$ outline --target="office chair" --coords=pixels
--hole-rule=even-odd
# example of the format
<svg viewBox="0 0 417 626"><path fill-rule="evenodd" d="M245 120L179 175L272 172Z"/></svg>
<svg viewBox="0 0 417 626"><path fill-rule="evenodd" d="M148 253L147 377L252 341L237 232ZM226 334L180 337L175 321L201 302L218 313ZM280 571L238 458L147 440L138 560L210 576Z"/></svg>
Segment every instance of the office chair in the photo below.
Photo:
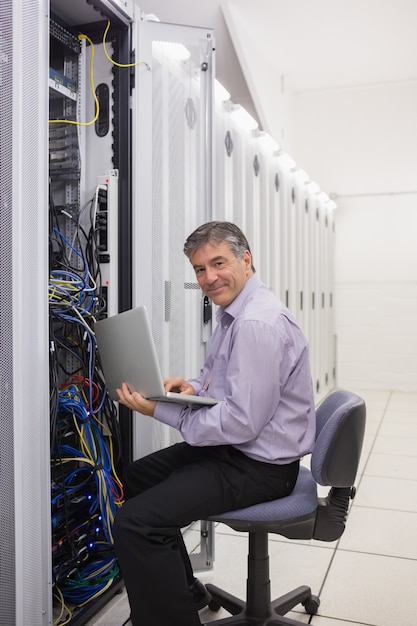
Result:
<svg viewBox="0 0 417 626"><path fill-rule="evenodd" d="M300 603L310 615L316 614L320 603L318 596L312 595L310 587L302 586L271 602L269 574L268 533L275 533L294 540L316 539L322 541L333 541L339 538L344 530L350 501L355 495L354 484L361 452L365 428L366 408L363 399L353 393L343 390L337 390L330 393L316 409L316 442L311 458L311 469L302 466L293 492L288 497L209 517L210 521L222 522L237 531L245 531L249 533L247 592L246 602L211 584L205 585L213 598L208 607L214 611L225 608L232 616L210 622L210 626L281 626L285 625L304 626L302 622L285 617L286 613ZM327 498L317 498L317 484L330 487Z"/></svg>

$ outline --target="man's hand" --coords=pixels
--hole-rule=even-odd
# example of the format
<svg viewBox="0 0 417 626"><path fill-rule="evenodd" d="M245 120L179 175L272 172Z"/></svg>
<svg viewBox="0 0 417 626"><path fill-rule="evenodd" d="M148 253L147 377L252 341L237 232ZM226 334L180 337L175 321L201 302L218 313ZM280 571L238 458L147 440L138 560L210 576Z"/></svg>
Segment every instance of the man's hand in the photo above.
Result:
<svg viewBox="0 0 417 626"><path fill-rule="evenodd" d="M132 410L139 412L145 415L152 416L153 418L156 402L152 400L149 400L142 396L140 393L136 392L131 393L127 384L122 382L122 389L117 389L117 393L119 397L119 402Z"/></svg>
<svg viewBox="0 0 417 626"><path fill-rule="evenodd" d="M165 378L163 382L164 382L165 391L169 392L184 393L190 395L195 395L195 391L191 384L190 384L185 380L180 377L172 377L168 378Z"/></svg>

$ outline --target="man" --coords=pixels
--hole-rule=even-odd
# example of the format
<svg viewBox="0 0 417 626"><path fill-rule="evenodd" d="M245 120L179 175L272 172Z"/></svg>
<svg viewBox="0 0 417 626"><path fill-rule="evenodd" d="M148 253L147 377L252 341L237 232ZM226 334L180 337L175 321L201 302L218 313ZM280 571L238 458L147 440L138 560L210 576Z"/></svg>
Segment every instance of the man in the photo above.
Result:
<svg viewBox="0 0 417 626"><path fill-rule="evenodd" d="M126 384L118 391L120 402L132 409L170 425L181 432L184 442L154 453L131 464L125 477L127 501L117 514L114 527L115 547L128 593L133 626L201 626L197 611L210 600L203 584L194 577L180 529L195 521L216 514L289 495L295 485L301 457L311 452L315 435L315 413L307 343L293 316L263 283L255 272L248 242L239 228L228 222L211 222L197 228L186 240L184 251L193 265L201 290L218 306L217 325L208 346L206 361L199 377L188 381L178 377L165 380L165 389L218 398L222 401L210 408L190 408L176 404L151 401L136 393L131 393Z"/></svg>

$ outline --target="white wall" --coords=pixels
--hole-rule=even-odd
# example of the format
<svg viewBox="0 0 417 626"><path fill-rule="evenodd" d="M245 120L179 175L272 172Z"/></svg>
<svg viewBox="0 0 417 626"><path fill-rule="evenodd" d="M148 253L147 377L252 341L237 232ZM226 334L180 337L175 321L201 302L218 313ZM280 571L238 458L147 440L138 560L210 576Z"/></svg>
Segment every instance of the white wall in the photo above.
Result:
<svg viewBox="0 0 417 626"><path fill-rule="evenodd" d="M337 194L335 253L335 321L338 350L337 374L339 386L417 390L417 116L417 82L374 86L358 89L310 93L297 96L294 101L294 159L327 191Z"/></svg>

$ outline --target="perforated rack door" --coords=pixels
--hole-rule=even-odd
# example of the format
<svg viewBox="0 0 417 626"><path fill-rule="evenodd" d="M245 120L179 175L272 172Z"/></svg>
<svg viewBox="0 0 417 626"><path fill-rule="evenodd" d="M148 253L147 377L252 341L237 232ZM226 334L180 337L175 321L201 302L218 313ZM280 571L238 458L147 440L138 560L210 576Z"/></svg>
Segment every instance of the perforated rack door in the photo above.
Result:
<svg viewBox="0 0 417 626"><path fill-rule="evenodd" d="M137 87L133 95L133 173L133 218L133 306L145 304L149 311L156 346L163 376L174 375L190 377L198 373L204 359L205 343L212 326L202 324L203 301L192 267L182 252L185 239L196 226L211 218L212 160L212 91L213 85L212 62L213 34L211 30L145 21L141 23L137 43L137 55L142 64L137 71ZM165 426L152 422L150 434L146 425L136 436L136 456L140 456L173 442L177 435Z"/></svg>
<svg viewBox="0 0 417 626"><path fill-rule="evenodd" d="M40 0L2 0L0 8L0 301L0 626L27 624L35 626L51 623L49 436L47 300L48 265L47 224L47 117L48 49L43 43L48 41L48 2Z"/></svg>
<svg viewBox="0 0 417 626"><path fill-rule="evenodd" d="M145 304L150 314L154 338L163 376L178 375L187 378L198 375L204 359L205 343L211 331L211 324L203 322L203 299L190 263L183 253L184 240L197 226L212 218L212 164L213 32L206 29L144 21L140 23L136 49L140 65L136 75L137 87L133 96L133 231L133 305ZM135 435L134 454L136 458L172 444L181 439L178 432L154 420L139 419L134 420ZM205 529L200 544L204 554L208 544ZM202 555L202 564L211 563L211 556Z"/></svg>
<svg viewBox="0 0 417 626"><path fill-rule="evenodd" d="M0 443L0 593L1 600L0 611L0 625L15 624L15 529L14 462L13 389L13 287L12 194L12 145L10 140L12 135L12 58L12 0L0 4L0 59L8 60L0 63L0 160L1 164L0 173L0 426L1 430Z"/></svg>

